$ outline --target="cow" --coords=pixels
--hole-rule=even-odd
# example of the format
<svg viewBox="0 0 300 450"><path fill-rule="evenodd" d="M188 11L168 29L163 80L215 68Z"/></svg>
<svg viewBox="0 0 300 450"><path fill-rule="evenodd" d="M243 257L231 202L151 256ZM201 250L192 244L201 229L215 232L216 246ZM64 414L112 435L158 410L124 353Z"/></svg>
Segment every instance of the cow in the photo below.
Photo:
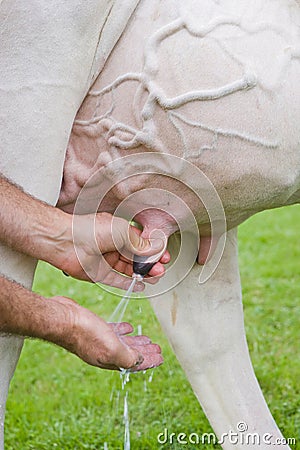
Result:
<svg viewBox="0 0 300 450"><path fill-rule="evenodd" d="M155 312L217 436L236 430L241 419L247 424L248 432L272 436L272 443L282 438L263 397L252 367L245 337L237 252L237 226L255 213L267 209L298 203L300 198L300 108L299 103L300 41L299 36L300 6L297 0L256 0L252 2L227 0L107 0L41 1L1 0L0 5L1 24L0 81L1 103L1 172L31 194L70 213L80 214L97 210L123 214L141 224L145 237L158 229L168 241L171 255L179 260L158 284L147 288ZM15 336L1 336L0 341L1 376L0 383L0 422L4 423L4 412L9 384L21 351L23 338ZM30 289L36 262L1 245L1 271ZM225 439L223 449L244 448ZM0 449L4 445L2 428ZM269 443L263 443L260 448L269 448ZM76 220L74 224L76 246Z"/></svg>

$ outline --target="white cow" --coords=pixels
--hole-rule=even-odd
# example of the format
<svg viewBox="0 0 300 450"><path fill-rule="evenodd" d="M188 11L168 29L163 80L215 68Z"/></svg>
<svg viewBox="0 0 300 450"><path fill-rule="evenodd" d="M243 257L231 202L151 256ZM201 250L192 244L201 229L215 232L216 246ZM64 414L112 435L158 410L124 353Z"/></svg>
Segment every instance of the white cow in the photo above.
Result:
<svg viewBox="0 0 300 450"><path fill-rule="evenodd" d="M113 212L121 205L143 225L145 235L158 228L168 236L177 230L176 220L184 225L191 214L196 219L201 237L199 262L205 261L210 243L214 248L223 231L223 217L211 185L215 187L224 208L228 229L225 249L219 265L207 282L199 284L200 265L195 265L182 282L176 285L182 274L182 266L195 256L195 241L190 234L184 240L183 257L161 284L163 288L173 286L161 298L152 300L154 309L189 380L218 437L236 428L240 420L248 424L248 432L272 435L272 442L282 437L266 405L252 368L245 339L237 258L236 226L254 213L266 209L300 202L300 84L300 8L297 0L164 0L110 0L38 1L0 0L1 34L0 68L1 120L1 171L33 195L70 212L95 212L100 193L113 186L99 209ZM14 371L23 342L19 336L0 337L1 376L0 381L0 422L4 422L4 410L9 383ZM36 262L1 246L1 271L30 288ZM180 241L176 237L170 239L170 252L176 256ZM223 445L224 450L244 448L244 444L235 445L227 439ZM75 204L81 187L96 173L84 191L82 201ZM208 216L204 203L211 212L214 235L212 239ZM148 189L158 187L167 195ZM262 443L260 448L269 449L268 443Z"/></svg>

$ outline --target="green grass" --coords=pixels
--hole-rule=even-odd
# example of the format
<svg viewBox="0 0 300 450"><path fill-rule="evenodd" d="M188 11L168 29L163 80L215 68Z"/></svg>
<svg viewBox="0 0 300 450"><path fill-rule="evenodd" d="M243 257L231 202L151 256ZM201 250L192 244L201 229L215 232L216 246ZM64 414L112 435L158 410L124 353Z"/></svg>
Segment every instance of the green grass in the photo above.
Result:
<svg viewBox="0 0 300 450"><path fill-rule="evenodd" d="M256 373L274 417L286 437L296 437L300 448L300 387L299 328L300 306L300 253L299 238L300 206L261 213L240 227L240 264L243 287L246 329L251 354ZM102 449L106 440L109 449L122 449L124 428L122 423L123 405L123 392L117 394L121 386L119 374L100 370L87 366L74 356L55 346L42 342L27 340L11 388L7 407L6 428L6 450L42 450L57 449L61 450ZM166 427L173 432L199 433L212 431L196 400L184 375L169 347L156 319L146 300L131 303L126 313L126 320L143 324L143 331L162 346L165 359L164 365L155 371L152 383L146 383L147 391L143 390L149 375L134 375L128 386L131 423L131 445L133 450L160 449L156 436ZM35 290L46 296L59 294L69 296L107 319L119 301L98 287L66 278L58 271L45 264L40 264L35 281ZM175 445L160 448L200 448L199 446L181 446ZM215 447L207 445L200 447L206 449Z"/></svg>

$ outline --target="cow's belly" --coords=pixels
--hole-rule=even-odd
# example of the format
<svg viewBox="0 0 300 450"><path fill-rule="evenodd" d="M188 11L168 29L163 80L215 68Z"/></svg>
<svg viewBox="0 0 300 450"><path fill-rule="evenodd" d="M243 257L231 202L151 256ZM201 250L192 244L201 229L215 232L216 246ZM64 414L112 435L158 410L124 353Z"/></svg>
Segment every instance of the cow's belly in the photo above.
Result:
<svg viewBox="0 0 300 450"><path fill-rule="evenodd" d="M222 201L229 225L233 227L257 211L298 201L300 178L300 41L299 34L300 16L298 3L289 0L229 1L198 0L164 1L155 0L150 2L142 1L104 68L78 112L70 140L65 164L64 179L59 205L67 211L72 211L79 191L91 175L114 159L141 152L151 151L175 155L197 166L213 183ZM188 187L189 170L185 164L174 164L166 159L171 178L155 174L132 177L114 187L101 204L100 209L112 212L121 201L131 193L141 189L159 186L180 196L193 210L199 223L204 225L208 219L203 206ZM101 179L120 180L120 166L115 172L103 169L97 183L92 183L88 190L88 198L95 198L101 191ZM163 209L166 199L151 192L145 204ZM199 196L204 189L203 177L199 176L199 180L192 180ZM154 157L150 167L152 172L160 172L161 159L157 165ZM121 167L123 180L130 171L125 162Z"/></svg>

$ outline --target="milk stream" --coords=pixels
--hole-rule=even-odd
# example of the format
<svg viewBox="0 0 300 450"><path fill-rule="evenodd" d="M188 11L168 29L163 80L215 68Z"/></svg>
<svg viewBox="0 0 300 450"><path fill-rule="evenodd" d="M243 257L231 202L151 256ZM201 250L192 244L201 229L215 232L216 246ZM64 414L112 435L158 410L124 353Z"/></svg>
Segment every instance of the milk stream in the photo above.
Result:
<svg viewBox="0 0 300 450"><path fill-rule="evenodd" d="M126 310L137 279L133 278L129 287L127 291L124 295L109 319L110 322L115 322L117 323L122 322ZM130 423L129 419L128 398L128 391L126 391L124 398L124 410L123 414L124 428L124 450L130 450ZM130 379L130 371L125 369L121 369L120 374L122 389L124 392L126 385ZM138 327L138 334L141 334L141 324ZM105 450L108 449L107 442L106 445ZM113 395L112 393L111 400L112 400Z"/></svg>
<svg viewBox="0 0 300 450"><path fill-rule="evenodd" d="M129 287L127 291L124 295L109 319L110 322L121 322L123 318L129 302L132 293L137 280L136 278L133 278Z"/></svg>
<svg viewBox="0 0 300 450"><path fill-rule="evenodd" d="M125 431L124 432L124 450L130 450L130 424L129 420L128 403L128 391L127 391L124 398L124 415L123 415Z"/></svg>
<svg viewBox="0 0 300 450"><path fill-rule="evenodd" d="M120 369L121 388L124 393L124 410L123 414L124 430L124 439L123 450L130 450L130 430L129 407L129 393L126 386L129 381L132 374L131 370ZM120 322L122 321L137 279L133 278L131 283L127 291L124 295L109 319L110 322ZM144 391L147 392L147 382L151 383L153 375L154 369L153 369L148 379L149 380L144 379ZM137 327L137 334L142 336L142 326L140 323ZM119 401L120 391L116 391L117 402ZM108 445L106 441L104 444L104 450L108 450ZM114 394L113 390L109 399L112 401ZM145 377L146 371L143 372Z"/></svg>

